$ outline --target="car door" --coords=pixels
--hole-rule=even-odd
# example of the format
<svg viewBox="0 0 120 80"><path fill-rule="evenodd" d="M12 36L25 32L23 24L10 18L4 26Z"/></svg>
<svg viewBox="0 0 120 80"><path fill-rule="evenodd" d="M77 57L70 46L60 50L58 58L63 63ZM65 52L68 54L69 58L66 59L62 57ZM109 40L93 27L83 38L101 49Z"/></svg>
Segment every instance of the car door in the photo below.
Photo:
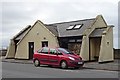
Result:
<svg viewBox="0 0 120 80"><path fill-rule="evenodd" d="M49 63L52 65L59 65L59 60L60 58L56 49L50 48L49 57Z"/></svg>
<svg viewBox="0 0 120 80"><path fill-rule="evenodd" d="M40 51L40 54L39 59L41 64L48 64L49 62L49 58L48 60L49 56L49 53L48 55L49 51L49 48L45 47Z"/></svg>

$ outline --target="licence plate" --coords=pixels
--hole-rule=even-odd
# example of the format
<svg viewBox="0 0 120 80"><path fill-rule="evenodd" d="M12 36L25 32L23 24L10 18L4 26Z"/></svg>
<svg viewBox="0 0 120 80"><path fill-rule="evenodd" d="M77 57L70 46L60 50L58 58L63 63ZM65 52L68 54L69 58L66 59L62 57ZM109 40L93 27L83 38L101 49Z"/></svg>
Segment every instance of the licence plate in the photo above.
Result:
<svg viewBox="0 0 120 80"><path fill-rule="evenodd" d="M78 64L83 64L83 62L78 62Z"/></svg>

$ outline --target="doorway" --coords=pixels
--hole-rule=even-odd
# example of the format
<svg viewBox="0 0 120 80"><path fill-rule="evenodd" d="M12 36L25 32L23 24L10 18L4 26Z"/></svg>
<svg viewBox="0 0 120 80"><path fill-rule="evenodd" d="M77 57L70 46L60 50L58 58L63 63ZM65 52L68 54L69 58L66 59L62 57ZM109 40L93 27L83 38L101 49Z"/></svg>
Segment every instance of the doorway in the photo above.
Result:
<svg viewBox="0 0 120 80"><path fill-rule="evenodd" d="M89 42L90 46L89 44L89 51L90 49L89 54L89 60L91 60L98 61L100 50L101 41L101 37L91 37Z"/></svg>
<svg viewBox="0 0 120 80"><path fill-rule="evenodd" d="M29 50L29 59L32 59L33 58L34 50L34 42L28 42Z"/></svg>

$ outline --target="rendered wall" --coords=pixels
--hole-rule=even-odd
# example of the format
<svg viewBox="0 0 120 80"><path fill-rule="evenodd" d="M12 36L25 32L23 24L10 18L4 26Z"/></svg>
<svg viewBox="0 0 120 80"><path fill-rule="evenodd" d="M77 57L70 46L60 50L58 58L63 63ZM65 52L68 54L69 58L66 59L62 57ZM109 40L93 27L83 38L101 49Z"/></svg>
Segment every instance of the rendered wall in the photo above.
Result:
<svg viewBox="0 0 120 80"><path fill-rule="evenodd" d="M29 49L28 42L34 42L34 51L35 51L41 48L42 46L41 41L48 41L48 47L58 47L59 46L57 40L57 39L44 25L39 21L37 21L37 22L34 26L30 31L23 39L18 45L17 50L15 57L16 58L25 59L29 59Z"/></svg>
<svg viewBox="0 0 120 80"><path fill-rule="evenodd" d="M89 42L87 41L89 41L86 35L84 35L82 41L81 49L80 54L80 55L84 61L90 60L89 59Z"/></svg>
<svg viewBox="0 0 120 80"><path fill-rule="evenodd" d="M84 33L83 34L84 36L83 37L81 49L80 55L83 59L84 61L88 61L89 60L89 35L96 29L94 28L98 28L107 27L106 23L104 21L102 16L100 15L99 14L96 18L95 22L93 23L94 24L89 27L91 28L86 29ZM93 57L92 55L90 58L92 59Z"/></svg>
<svg viewBox="0 0 120 80"><path fill-rule="evenodd" d="M112 61L114 60L113 49L113 28L112 27L108 27L108 28L106 32L107 33L104 33L103 37L102 35L101 45L101 49L99 58L99 62Z"/></svg>
<svg viewBox="0 0 120 80"><path fill-rule="evenodd" d="M7 53L5 57L6 58L14 58L15 54L15 45L13 40L11 38L10 42L9 47L7 51Z"/></svg>

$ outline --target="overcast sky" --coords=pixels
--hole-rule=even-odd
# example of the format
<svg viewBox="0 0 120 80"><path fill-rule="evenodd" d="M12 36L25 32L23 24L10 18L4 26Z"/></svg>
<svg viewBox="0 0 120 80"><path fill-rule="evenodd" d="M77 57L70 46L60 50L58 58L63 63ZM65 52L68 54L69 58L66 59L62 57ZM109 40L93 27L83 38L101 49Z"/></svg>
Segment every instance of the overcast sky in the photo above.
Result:
<svg viewBox="0 0 120 80"><path fill-rule="evenodd" d="M44 23L46 24L60 22L77 20L93 18L100 14L103 15L103 16L106 21L108 25L114 25L114 48L118 48L118 11L118 1L120 0L18 0L20 1L12 0L3 0L5 1L1 1L0 6L1 10L0 11L0 17L2 17L0 21L0 23L3 25L0 25L2 29L1 28L0 35L0 42L1 42L3 47L4 47L8 46L11 38L17 34L17 33L28 25L32 25L34 24L36 20L40 20Z"/></svg>

